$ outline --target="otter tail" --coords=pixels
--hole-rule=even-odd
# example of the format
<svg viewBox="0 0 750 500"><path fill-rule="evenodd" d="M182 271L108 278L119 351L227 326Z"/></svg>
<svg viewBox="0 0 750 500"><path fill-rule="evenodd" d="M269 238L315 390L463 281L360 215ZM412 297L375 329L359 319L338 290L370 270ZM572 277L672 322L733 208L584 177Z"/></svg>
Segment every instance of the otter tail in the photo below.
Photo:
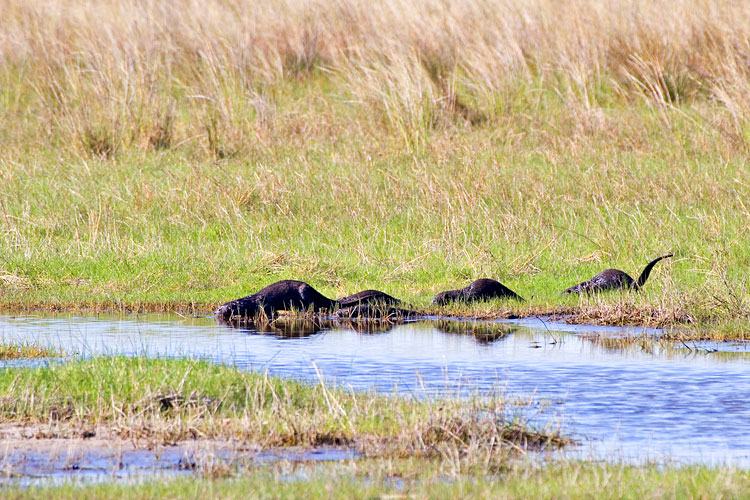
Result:
<svg viewBox="0 0 750 500"><path fill-rule="evenodd" d="M657 263L661 260L665 258L672 257L674 254L669 254L667 255L661 256L655 259L648 263L641 274L637 280L635 284L635 288L638 289L642 287L646 282L649 276L652 269L655 265Z"/></svg>

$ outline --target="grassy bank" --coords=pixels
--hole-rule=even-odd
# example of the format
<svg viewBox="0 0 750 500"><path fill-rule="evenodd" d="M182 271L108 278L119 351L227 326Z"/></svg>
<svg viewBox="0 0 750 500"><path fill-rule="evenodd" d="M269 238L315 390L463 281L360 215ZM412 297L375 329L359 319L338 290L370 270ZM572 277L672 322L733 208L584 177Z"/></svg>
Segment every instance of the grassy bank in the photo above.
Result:
<svg viewBox="0 0 750 500"><path fill-rule="evenodd" d="M146 359L113 357L39 367L0 369L0 436L10 427L33 429L28 438L35 443L47 439L66 439L83 454L88 439L103 439L116 449L119 438L144 449L189 441L230 440L237 450L294 446L338 445L356 449L364 458L322 464L278 462L267 466L208 457L205 464L196 458L196 473L193 477L149 480L142 484L115 483L17 487L2 487L2 498L246 498L249 491L257 498L625 498L740 498L750 486L749 472L732 468L612 465L548 461L544 466L519 459L525 451L562 445L566 441L553 432L541 433L503 422L504 402L490 397L473 400L409 400L307 385L199 361Z"/></svg>
<svg viewBox="0 0 750 500"><path fill-rule="evenodd" d="M3 490L6 499L47 498L153 498L246 498L249 491L256 498L360 498L364 499L381 498L528 498L551 499L586 498L610 499L711 498L744 498L750 485L750 475L744 470L688 467L659 470L655 468L571 463L546 467L542 469L527 466L511 469L494 476L460 475L449 482L427 463L421 461L413 464L376 462L313 467L285 465L250 471L239 478L214 480L193 478L151 482L135 486L112 484L99 484L86 487L72 486ZM368 472L360 469L365 464Z"/></svg>
<svg viewBox="0 0 750 500"><path fill-rule="evenodd" d="M0 339L0 361L23 359L47 358L59 356L61 354L58 350L28 342L7 342Z"/></svg>
<svg viewBox="0 0 750 500"><path fill-rule="evenodd" d="M178 9L165 2L2 2L0 42L0 206L0 310L131 310L206 313L223 301L250 293L280 278L304 279L331 297L375 287L424 307L438 290L461 287L477 277L496 277L530 302L495 305L486 314L560 313L595 322L685 326L743 337L750 330L748 169L750 96L748 2L649 2L618 0L614 3L474 0L453 5L437 2L288 1L253 7L233 1L185 0ZM669 251L678 256L657 265L642 294L580 299L559 297L558 292L611 266L636 276L650 259Z"/></svg>
<svg viewBox="0 0 750 500"><path fill-rule="evenodd" d="M428 458L452 457L468 468L477 467L488 471L503 466L507 458L521 450L562 446L569 442L555 433L534 432L504 418L505 401L497 397L484 397L473 400L414 400L314 386L198 361L113 357L31 368L0 369L0 425L35 427L36 437L57 438L77 438L104 433L147 446L199 439L209 440L230 439L238 445L268 447L340 445L354 448L364 456L408 456Z"/></svg>

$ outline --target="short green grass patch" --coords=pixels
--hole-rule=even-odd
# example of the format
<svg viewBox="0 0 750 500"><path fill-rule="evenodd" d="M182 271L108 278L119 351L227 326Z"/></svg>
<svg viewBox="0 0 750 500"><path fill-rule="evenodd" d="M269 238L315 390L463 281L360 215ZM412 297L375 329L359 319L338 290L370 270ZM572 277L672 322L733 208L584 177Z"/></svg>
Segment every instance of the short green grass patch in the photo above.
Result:
<svg viewBox="0 0 750 500"><path fill-rule="evenodd" d="M0 369L0 424L45 425L44 434L51 437L78 437L82 430L104 426L122 438L154 443L172 443L188 439L230 439L263 447L341 445L355 448L366 456L438 456L453 454L470 464L485 467L497 467L519 450L555 448L571 443L556 432L535 431L505 417L505 401L496 396L476 397L468 400L444 398L419 400L341 390L321 384L313 385L239 370L202 361L188 360L106 357L35 368Z"/></svg>
<svg viewBox="0 0 750 500"><path fill-rule="evenodd" d="M743 498L750 487L750 472L732 468L627 466L584 463L553 463L541 468L527 465L515 466L490 475L459 473L451 475L449 466L420 459L408 461L377 460L353 461L343 464L310 466L286 464L245 470L239 476L225 479L191 478L151 481L136 485L116 484L37 486L26 489L8 487L2 492L8 500L52 497L61 499L138 498L212 498L235 499L246 498L250 491L253 498L266 499L306 498L315 499L429 498L442 499L464 498L543 499L634 499L693 498Z"/></svg>

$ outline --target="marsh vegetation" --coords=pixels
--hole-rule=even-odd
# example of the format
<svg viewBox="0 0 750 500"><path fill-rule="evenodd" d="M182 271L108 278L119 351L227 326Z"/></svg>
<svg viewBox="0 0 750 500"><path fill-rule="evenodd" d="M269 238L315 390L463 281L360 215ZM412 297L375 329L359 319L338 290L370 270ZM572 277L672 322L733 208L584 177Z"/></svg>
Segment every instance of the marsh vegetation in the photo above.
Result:
<svg viewBox="0 0 750 500"><path fill-rule="evenodd" d="M746 2L565 2L433 2L289 1L254 7L235 2L183 1L178 7L164 2L5 2L0 45L1 188L0 290L3 309L100 310L207 312L226 300L249 294L280 278L305 279L328 296L342 296L370 286L424 306L433 294L485 276L498 279L530 302L500 306L521 314L562 312L585 315L587 321L665 325L711 322L726 333L745 335L748 312L748 179L748 26ZM558 292L611 266L636 271L647 257L669 250L678 256L657 269L642 294L592 299L559 299Z"/></svg>
<svg viewBox="0 0 750 500"><path fill-rule="evenodd" d="M366 499L377 498L431 498L442 499L465 498L537 498L541 499L584 498L618 499L627 498L657 499L662 498L741 498L750 486L750 477L747 471L732 469L717 470L695 467L667 468L663 469L575 463L537 468L512 468L501 473L487 476L459 475L448 482L437 463L423 461L387 460L370 460L333 465L297 465L283 464L248 471L239 478L192 478L149 482L138 485L114 484L97 484L84 488L74 484L57 487L16 488L3 490L4 496L10 500L53 497L63 499L134 498L245 498L250 490L256 498ZM305 481L289 479L303 477Z"/></svg>
<svg viewBox="0 0 750 500"><path fill-rule="evenodd" d="M0 370L0 434L11 428L15 433L18 426L31 428L36 439L76 439L104 434L112 440L132 441L145 448L194 440L230 440L240 449L254 447L262 449L288 447L342 446L356 450L362 457L414 457L448 459L463 469L496 470L521 451L553 449L573 442L554 431L537 431L507 419L504 399L485 395L469 399L443 398L421 400L350 391L326 386L322 381L316 385L241 371L203 361L113 357L102 357L84 361L38 367Z"/></svg>
<svg viewBox="0 0 750 500"><path fill-rule="evenodd" d="M61 355L60 351L49 347L29 342L8 342L0 339L0 362L3 361L23 359L33 359L55 357Z"/></svg>
<svg viewBox="0 0 750 500"><path fill-rule="evenodd" d="M746 339L750 328L750 179L747 174L750 149L750 1L533 0L417 0L281 0L254 4L236 0L0 1L0 307L2 311L168 312L204 316L225 301L253 293L279 279L303 279L330 298L369 288L382 290L424 312L479 317L550 315L577 322L674 328L687 338ZM78 364L22 372L46 398L34 399L28 391L3 400L4 416L29 422L52 418L58 432L105 423L127 436L154 438L219 432L215 415L228 419L231 432L266 432L245 404L268 404L274 384L197 363L180 365L187 387L197 372L255 390L252 394L194 387L178 400L201 403L164 414L154 398L181 385L156 383L161 361L96 359L86 369L103 371L101 380L88 380ZM654 470L572 465L559 478L544 478L539 490L500 491L509 495L551 496L548 484L584 496L615 477L638 493L644 483L667 496L742 492L748 475L730 470L674 470L656 478ZM376 399L335 392L334 400L308 387L317 413L297 432L270 413L276 439L314 442L321 436L385 435L388 454L410 446L367 409ZM675 253L655 268L644 290L570 297L559 293L609 267L637 272L650 257ZM428 301L439 291L459 288L478 278L494 278L527 299L434 307ZM418 434L435 408L391 400L386 405ZM96 399L110 377L137 391L109 401ZM186 491L223 492L226 484L187 481L178 485ZM478 496L488 493L482 476L454 483ZM53 372L74 384L52 390L38 379ZM325 411L333 400L345 405L349 420ZM470 441L487 457L497 462L485 442ZM431 476L414 491L432 495ZM502 430L485 421L477 436ZM281 392L304 399L292 383ZM424 459L438 461L435 443ZM436 486L454 496L453 483ZM146 384L127 378L142 371ZM704 478L685 486L684 476ZM349 482L336 480L345 496Z"/></svg>

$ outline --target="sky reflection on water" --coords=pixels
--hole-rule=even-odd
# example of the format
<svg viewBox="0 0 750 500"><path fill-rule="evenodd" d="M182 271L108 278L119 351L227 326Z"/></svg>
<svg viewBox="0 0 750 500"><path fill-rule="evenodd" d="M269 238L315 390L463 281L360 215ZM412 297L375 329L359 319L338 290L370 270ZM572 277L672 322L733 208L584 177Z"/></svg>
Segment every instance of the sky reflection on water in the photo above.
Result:
<svg viewBox="0 0 750 500"><path fill-rule="evenodd" d="M321 374L330 382L350 387L421 396L443 391L452 394L497 390L524 398L533 396L534 403L524 409L528 419L561 425L564 433L583 440L583 445L566 453L570 456L631 462L652 460L688 463L750 465L750 397L750 348L740 345L731 346L731 356L718 356L701 349L674 348L664 342L625 348L609 347L589 341L583 334L624 335L643 331L561 325L529 320L484 326L439 322L416 322L375 333L359 333L351 329L325 329L310 335L289 337L215 325L210 318L182 319L173 316L107 317L55 317L17 318L0 315L0 339L30 341L82 355L116 354L203 358L244 368L313 381Z"/></svg>

